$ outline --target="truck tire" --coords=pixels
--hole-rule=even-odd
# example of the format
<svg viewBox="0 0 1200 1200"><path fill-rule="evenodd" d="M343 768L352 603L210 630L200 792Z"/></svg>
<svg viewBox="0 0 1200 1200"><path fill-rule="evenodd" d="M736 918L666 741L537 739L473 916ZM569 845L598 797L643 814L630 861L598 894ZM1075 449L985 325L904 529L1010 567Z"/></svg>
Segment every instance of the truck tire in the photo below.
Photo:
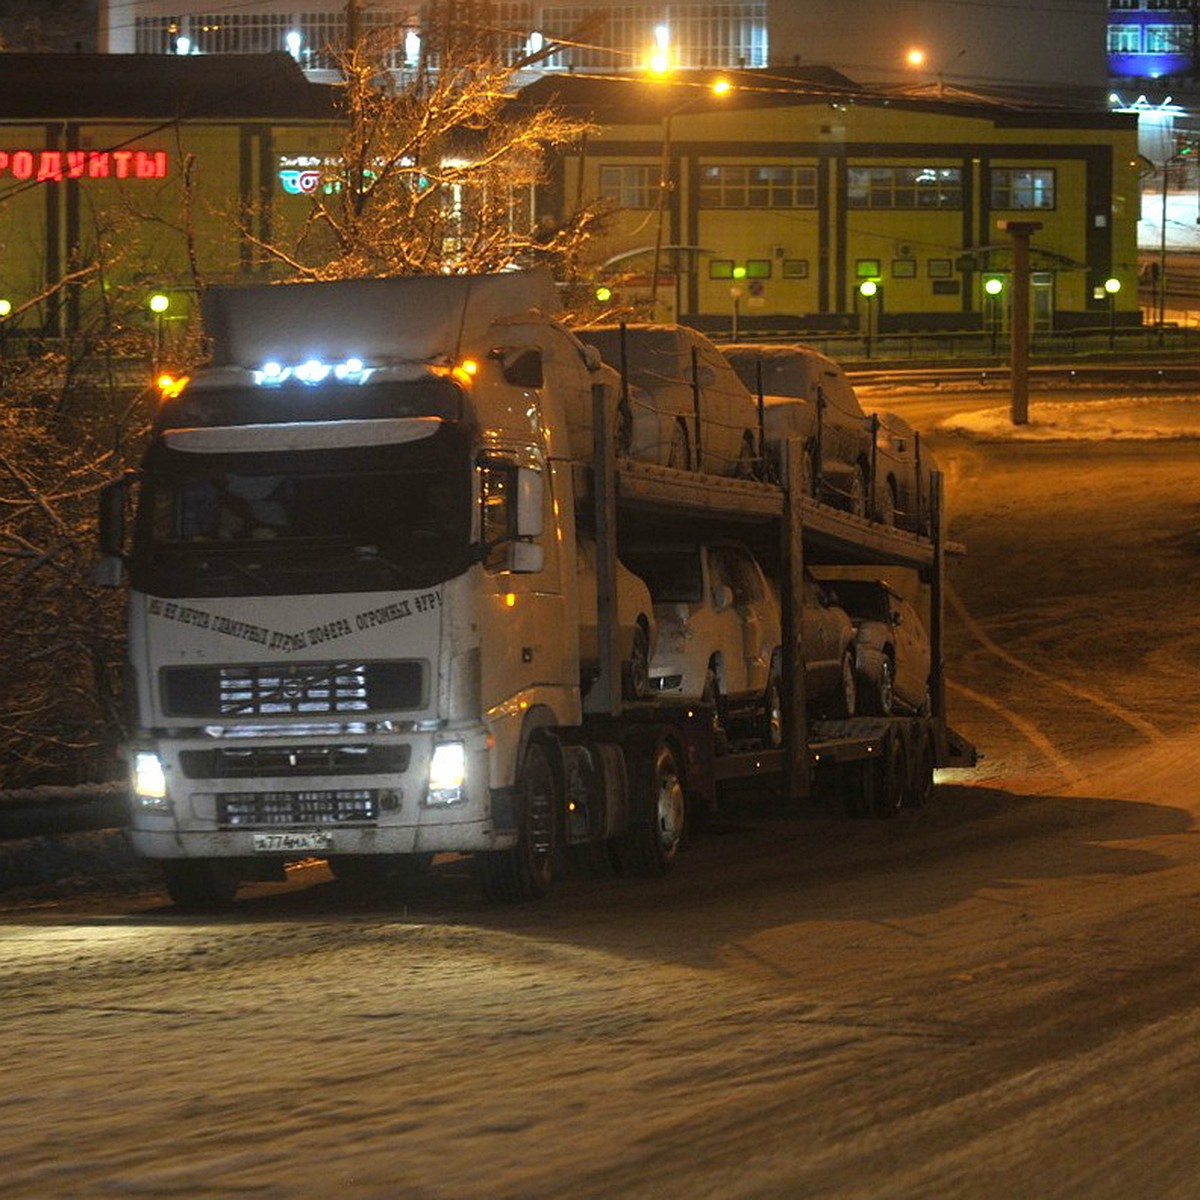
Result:
<svg viewBox="0 0 1200 1200"><path fill-rule="evenodd" d="M880 818L890 818L896 815L904 804L909 784L909 762L905 740L898 728L892 728L885 736L881 754L873 761L874 777L869 804L871 815Z"/></svg>
<svg viewBox="0 0 1200 1200"><path fill-rule="evenodd" d="M630 874L661 875L673 866L683 842L686 830L686 789L681 757L664 729L651 739L639 739L626 747L630 825L618 847L621 868Z"/></svg>
<svg viewBox="0 0 1200 1200"><path fill-rule="evenodd" d="M913 738L910 748L910 771L907 791L904 802L906 807L917 808L924 807L932 800L934 787L935 749L932 731L927 721L919 721L914 726Z"/></svg>
<svg viewBox="0 0 1200 1200"><path fill-rule="evenodd" d="M234 900L239 886L239 880L230 866L221 860L207 859L172 859L162 861L163 876L168 895L178 907L186 909L210 909L226 906Z"/></svg>
<svg viewBox="0 0 1200 1200"><path fill-rule="evenodd" d="M542 898L549 890L555 875L559 841L558 826L561 791L547 745L535 740L526 747L518 777L519 828L517 845L509 850L485 852L476 855L476 867L482 889L487 899L494 902L509 903Z"/></svg>

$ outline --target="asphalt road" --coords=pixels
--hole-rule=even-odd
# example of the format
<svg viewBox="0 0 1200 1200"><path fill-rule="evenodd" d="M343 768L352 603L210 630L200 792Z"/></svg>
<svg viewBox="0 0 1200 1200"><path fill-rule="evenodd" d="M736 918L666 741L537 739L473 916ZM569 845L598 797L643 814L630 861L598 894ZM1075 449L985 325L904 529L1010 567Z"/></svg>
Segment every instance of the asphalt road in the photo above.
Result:
<svg viewBox="0 0 1200 1200"><path fill-rule="evenodd" d="M94 876L55 885L6 892L0 912L0 1011L8 1047L0 1121L7 1198L133 1196L604 1198L1059 1198L1196 1197L1200 1165L1194 1098L1200 1083L1200 797L1200 642L1194 614L1200 566L1199 442L990 443L929 433L949 480L953 537L969 549L952 576L952 721L985 752L978 772L939 785L933 805L888 821L850 820L746 797L697 836L665 880L571 880L543 904L492 909L478 897L463 863L448 862L406 894L363 896L333 882L320 864L298 871L288 886L251 888L229 914L181 916L151 882L97 844ZM961 404L995 403L995 396L921 393L887 401L925 429Z"/></svg>

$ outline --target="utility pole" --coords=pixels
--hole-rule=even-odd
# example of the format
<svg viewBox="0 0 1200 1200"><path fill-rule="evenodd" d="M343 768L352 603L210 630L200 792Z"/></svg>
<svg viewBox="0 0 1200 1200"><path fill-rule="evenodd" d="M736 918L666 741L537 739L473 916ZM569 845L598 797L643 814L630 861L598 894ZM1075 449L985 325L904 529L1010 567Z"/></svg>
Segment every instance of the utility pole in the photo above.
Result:
<svg viewBox="0 0 1200 1200"><path fill-rule="evenodd" d="M1032 234L1043 228L1041 222L1000 220L997 225L1008 232L1012 239L1013 265L1011 312L1011 367L1010 372L1011 394L1011 420L1014 425L1028 424L1028 379L1030 348L1030 241Z"/></svg>
<svg viewBox="0 0 1200 1200"><path fill-rule="evenodd" d="M358 48L361 38L361 13L360 0L347 0L345 12L345 24L346 46L347 51L353 52Z"/></svg>

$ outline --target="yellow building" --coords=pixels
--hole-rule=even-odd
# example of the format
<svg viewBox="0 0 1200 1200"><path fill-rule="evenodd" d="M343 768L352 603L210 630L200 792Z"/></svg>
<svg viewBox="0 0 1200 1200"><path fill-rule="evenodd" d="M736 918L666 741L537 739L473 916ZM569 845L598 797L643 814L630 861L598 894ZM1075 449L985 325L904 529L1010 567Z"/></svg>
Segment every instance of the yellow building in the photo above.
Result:
<svg viewBox="0 0 1200 1200"><path fill-rule="evenodd" d="M1061 329L1095 326L1115 320L1137 322L1136 225L1139 213L1136 122L1127 116L1015 104L943 92L927 98L864 91L832 72L726 74L724 94L713 94L716 76L697 73L667 84L640 79L571 77L541 80L522 93L528 103L555 101L595 122L581 154L566 158L546 204L559 212L602 198L617 208L592 260L597 282L609 284L620 302L656 291L656 314L724 333L736 318L742 333L863 328L868 320L876 330L980 329L1001 316L1013 260L1004 221L1036 221L1032 244L1032 304L1035 327ZM998 301L984 290L989 278L1004 285ZM1115 300L1103 285L1112 278L1122 283ZM869 300L859 290L865 280L876 285Z"/></svg>
<svg viewBox="0 0 1200 1200"><path fill-rule="evenodd" d="M0 297L11 306L7 332L55 334L80 328L103 301L117 321L153 320L143 311L152 291L169 295L168 320L189 310L194 283L224 282L265 273L264 258L256 243L273 241L288 222L304 220L305 165L339 141L328 89L311 84L286 54L230 57L5 54L5 93L0 100Z"/></svg>

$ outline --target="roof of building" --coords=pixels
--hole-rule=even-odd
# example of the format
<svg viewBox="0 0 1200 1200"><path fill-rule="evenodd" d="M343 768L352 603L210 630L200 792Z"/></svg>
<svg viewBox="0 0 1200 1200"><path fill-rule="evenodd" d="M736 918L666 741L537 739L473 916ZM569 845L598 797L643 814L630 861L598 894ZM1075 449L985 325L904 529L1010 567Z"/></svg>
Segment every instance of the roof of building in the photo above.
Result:
<svg viewBox="0 0 1200 1200"><path fill-rule="evenodd" d="M1065 97L1051 89L1024 89L1020 93L941 87L927 91L860 85L832 68L812 67L772 68L734 71L681 71L666 82L648 79L644 74L594 76L585 74L546 75L521 90L520 102L529 105L553 104L603 124L632 124L655 122L674 113L721 108L754 108L827 104L880 106L901 109L938 110L949 115L983 115L999 124L1047 124L1054 126L1118 127L1130 123L1089 98ZM714 94L712 84L720 78L732 87L724 97Z"/></svg>
<svg viewBox="0 0 1200 1200"><path fill-rule="evenodd" d="M0 53L0 120L171 118L329 119L334 116L332 88L310 82L290 55L280 52L254 55L148 55Z"/></svg>

